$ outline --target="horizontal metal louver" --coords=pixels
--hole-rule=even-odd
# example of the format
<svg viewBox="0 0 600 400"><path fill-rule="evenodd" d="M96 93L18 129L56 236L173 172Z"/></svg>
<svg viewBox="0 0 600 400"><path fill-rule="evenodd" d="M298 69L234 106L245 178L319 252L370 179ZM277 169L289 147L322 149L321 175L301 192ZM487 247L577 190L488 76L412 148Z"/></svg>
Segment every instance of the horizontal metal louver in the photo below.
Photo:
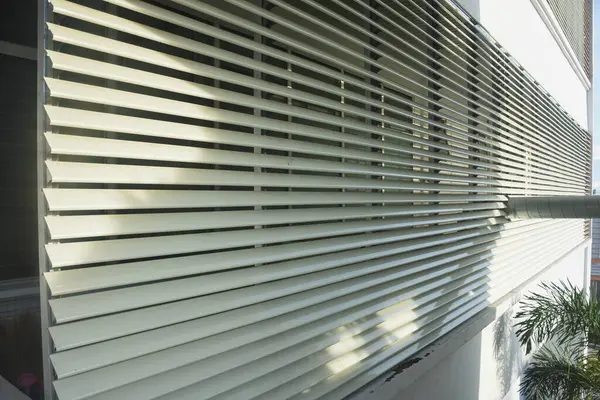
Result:
<svg viewBox="0 0 600 400"><path fill-rule="evenodd" d="M600 259L600 219L591 219L591 236L592 240L591 251L591 256L592 260L596 260Z"/></svg>
<svg viewBox="0 0 600 400"><path fill-rule="evenodd" d="M449 2L424 0L222 1L53 0L47 30L46 174L48 283L51 296L54 386L59 399L299 399L341 399L502 298L585 239L584 221L508 221L504 210L507 195L581 195L589 192L590 136L481 29Z"/></svg>
<svg viewBox="0 0 600 400"><path fill-rule="evenodd" d="M592 54L593 26L593 9L592 0L573 0L569 1L553 0L546 0L554 15L570 46L584 70L587 76L587 78L591 80L593 72Z"/></svg>

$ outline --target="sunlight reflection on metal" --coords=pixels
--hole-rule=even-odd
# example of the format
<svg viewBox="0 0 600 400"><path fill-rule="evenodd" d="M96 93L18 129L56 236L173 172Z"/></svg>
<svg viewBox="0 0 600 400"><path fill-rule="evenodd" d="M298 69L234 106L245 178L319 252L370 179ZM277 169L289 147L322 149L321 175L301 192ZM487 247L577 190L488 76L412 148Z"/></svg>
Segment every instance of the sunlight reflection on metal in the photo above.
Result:
<svg viewBox="0 0 600 400"><path fill-rule="evenodd" d="M366 349L369 343L374 341L381 340L387 345L391 344L407 336L412 332L416 331L419 327L415 322L409 322L416 318L416 314L413 310L415 307L415 301L411 298L379 311L375 314L380 317L383 322L368 330L361 333L361 334L348 337L329 347L327 351L330 355L338 357L325 365L334 373L338 373L360 362L372 353ZM341 333L346 333L349 331L345 329Z"/></svg>

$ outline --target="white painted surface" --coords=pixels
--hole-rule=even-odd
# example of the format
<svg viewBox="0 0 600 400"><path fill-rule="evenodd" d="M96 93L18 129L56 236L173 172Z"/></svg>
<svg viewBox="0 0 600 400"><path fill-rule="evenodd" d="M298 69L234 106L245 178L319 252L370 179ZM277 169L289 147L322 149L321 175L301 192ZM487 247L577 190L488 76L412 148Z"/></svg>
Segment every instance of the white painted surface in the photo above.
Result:
<svg viewBox="0 0 600 400"><path fill-rule="evenodd" d="M586 90L562 52L558 44L529 0L459 0L459 2L473 17L477 18L482 25L558 102L566 111L570 113L581 126L587 127L587 107Z"/></svg>

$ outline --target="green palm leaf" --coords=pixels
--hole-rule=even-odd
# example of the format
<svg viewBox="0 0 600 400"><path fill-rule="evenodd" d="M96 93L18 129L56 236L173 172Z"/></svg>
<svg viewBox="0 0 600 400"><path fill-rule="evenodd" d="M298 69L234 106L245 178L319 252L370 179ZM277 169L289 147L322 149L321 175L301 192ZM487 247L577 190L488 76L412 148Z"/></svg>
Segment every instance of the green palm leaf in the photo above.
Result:
<svg viewBox="0 0 600 400"><path fill-rule="evenodd" d="M554 400L558 399L571 400L578 400L583 398L592 399L600 399L600 363L596 357L583 357L577 354L561 351L557 347L549 346L541 349L535 353L528 367L523 374L520 391L525 400Z"/></svg>
<svg viewBox="0 0 600 400"><path fill-rule="evenodd" d="M516 333L521 343L526 348L526 353L530 353L534 347L551 339L555 340L560 345L571 345L578 344L582 346L592 343L600 343L600 330L599 303L594 299L590 299L584 291L574 286L569 282L563 282L559 284L553 283L541 283L542 293L534 293L525 297L521 304L521 310L516 314L516 319L521 321L516 324Z"/></svg>
<svg viewBox="0 0 600 400"><path fill-rule="evenodd" d="M587 356L584 352L589 343L600 344L600 312L599 303L594 299L590 299L584 291L567 282L558 284L554 283L545 283L541 285L542 291L526 296L516 317L519 322L515 325L517 337L527 353L535 351L528 366L524 372L521 382L521 393L525 400L584 399L600 399L600 363L596 350ZM543 343L551 343L536 350Z"/></svg>

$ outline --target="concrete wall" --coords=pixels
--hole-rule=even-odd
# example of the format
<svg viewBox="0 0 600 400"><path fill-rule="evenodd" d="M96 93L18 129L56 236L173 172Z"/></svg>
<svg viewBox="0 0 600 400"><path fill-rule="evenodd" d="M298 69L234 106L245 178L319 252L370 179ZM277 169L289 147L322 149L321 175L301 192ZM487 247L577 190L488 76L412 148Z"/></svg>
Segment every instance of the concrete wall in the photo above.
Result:
<svg viewBox="0 0 600 400"><path fill-rule="evenodd" d="M374 382L351 399L356 400L429 400L433 399L454 400L515 400L520 398L518 391L520 374L527 360L514 334L514 322L513 317L517 310L519 301L526 292L536 289L541 281L557 281L563 279L568 279L577 286L584 288L588 285L590 241L575 249L550 266L540 275L520 288L456 331L451 337L434 344L422 352L419 363L400 372L391 372Z"/></svg>

